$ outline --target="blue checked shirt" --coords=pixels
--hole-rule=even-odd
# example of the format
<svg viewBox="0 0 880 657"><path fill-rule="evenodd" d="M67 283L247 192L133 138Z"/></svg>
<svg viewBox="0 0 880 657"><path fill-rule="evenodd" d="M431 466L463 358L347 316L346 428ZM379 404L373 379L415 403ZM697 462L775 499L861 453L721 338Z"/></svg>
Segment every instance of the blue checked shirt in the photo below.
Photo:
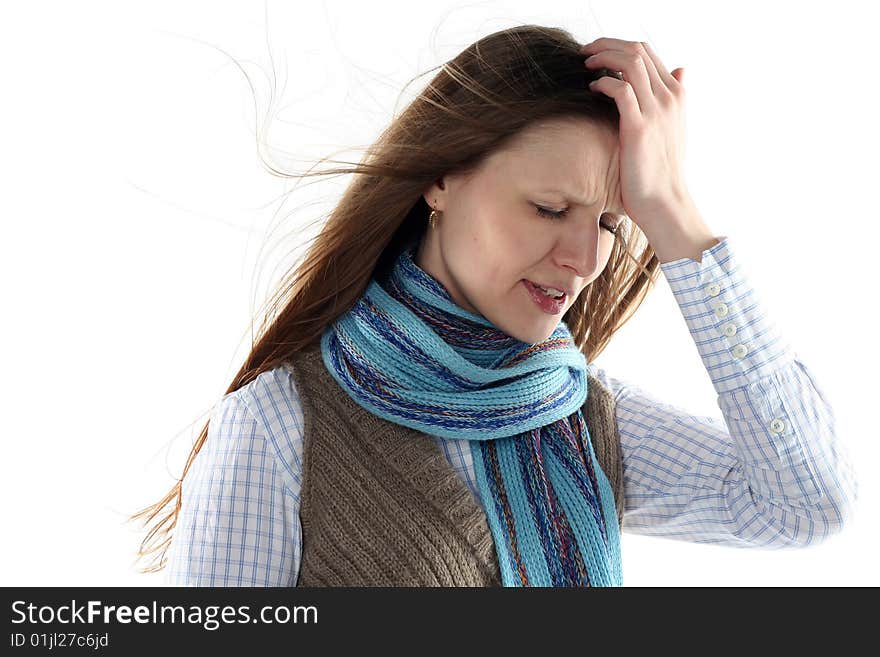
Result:
<svg viewBox="0 0 880 657"><path fill-rule="evenodd" d="M836 435L834 411L808 369L776 329L736 259L728 237L720 237L720 242L703 252L701 262L685 258L660 264L714 387L724 420L689 414L590 364L591 372L614 392L623 463L625 501L622 531L687 541L772 549L812 545L841 530L857 499L858 487L852 462ZM298 576L302 542L299 508L303 446L303 418L294 381L286 366L280 366L221 399L211 417L208 437L184 479L182 504L168 555L165 584L191 586L295 586ZM444 455L479 500L468 441L435 437Z"/></svg>

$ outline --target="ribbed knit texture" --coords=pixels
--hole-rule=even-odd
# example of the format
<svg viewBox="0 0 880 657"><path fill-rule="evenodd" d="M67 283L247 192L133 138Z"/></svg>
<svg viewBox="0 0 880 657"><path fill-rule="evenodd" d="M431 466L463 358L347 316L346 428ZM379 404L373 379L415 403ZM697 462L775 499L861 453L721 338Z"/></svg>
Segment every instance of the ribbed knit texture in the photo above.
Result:
<svg viewBox="0 0 880 657"><path fill-rule="evenodd" d="M302 548L298 587L423 586L501 586L500 570L494 543L484 511L467 486L451 466L434 441L425 433L384 420L357 405L327 372L318 344L294 355L290 364L303 411L304 448L299 518L302 526ZM613 486L618 523L623 517L623 473L614 402L610 392L596 379L590 376L589 395L582 410L591 428L590 434L597 459Z"/></svg>
<svg viewBox="0 0 880 657"><path fill-rule="evenodd" d="M596 459L581 408L588 396L587 363L564 321L559 321L549 337L537 343L523 342L504 333L487 318L458 306L444 286L415 263L416 240L399 251L389 274L380 281L374 277L354 304L325 329L321 339L322 358L331 375L357 404L385 420L438 436L470 440L479 494L494 539L503 586L622 586L619 526L611 486ZM519 303L536 319L540 316L523 292Z"/></svg>

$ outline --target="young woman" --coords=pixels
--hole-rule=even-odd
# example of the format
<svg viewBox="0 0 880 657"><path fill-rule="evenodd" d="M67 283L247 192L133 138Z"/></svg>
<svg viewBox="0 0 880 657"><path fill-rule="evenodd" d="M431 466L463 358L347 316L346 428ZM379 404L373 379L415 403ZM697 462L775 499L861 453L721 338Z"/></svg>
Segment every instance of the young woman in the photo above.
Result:
<svg viewBox="0 0 880 657"><path fill-rule="evenodd" d="M141 545L140 556L160 550L167 583L202 586L622 586L620 530L739 547L783 548L813 544L842 530L858 491L851 465L835 434L833 411L806 366L776 329L751 286L727 236L716 236L697 211L682 176L684 91L682 69L668 71L648 44L604 37L582 46L563 30L525 25L486 36L446 64L421 94L394 120L357 167L327 172L357 174L302 262L279 292L279 312L264 328L192 450L180 481L156 504L135 515L151 521L170 506ZM718 395L723 421L691 415L594 366L594 359L637 308L662 269Z"/></svg>

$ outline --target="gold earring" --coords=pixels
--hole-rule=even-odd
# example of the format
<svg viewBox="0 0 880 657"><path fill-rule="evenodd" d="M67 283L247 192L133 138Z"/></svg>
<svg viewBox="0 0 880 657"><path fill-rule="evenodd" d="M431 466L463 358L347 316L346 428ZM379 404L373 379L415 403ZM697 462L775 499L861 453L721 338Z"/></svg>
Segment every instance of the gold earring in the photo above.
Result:
<svg viewBox="0 0 880 657"><path fill-rule="evenodd" d="M434 229L436 228L436 223L438 216L442 216L442 212L438 213L433 207L429 217L429 223L431 228Z"/></svg>

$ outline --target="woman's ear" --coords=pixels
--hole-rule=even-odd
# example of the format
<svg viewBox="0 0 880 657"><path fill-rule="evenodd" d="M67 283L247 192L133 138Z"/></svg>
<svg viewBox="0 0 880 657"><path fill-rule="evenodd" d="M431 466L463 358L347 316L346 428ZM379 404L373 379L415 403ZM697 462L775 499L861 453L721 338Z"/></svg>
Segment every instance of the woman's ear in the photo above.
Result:
<svg viewBox="0 0 880 657"><path fill-rule="evenodd" d="M446 185L442 177L440 177L428 188L423 193L423 197L427 203L432 208L437 208L441 206L437 205L445 194Z"/></svg>

